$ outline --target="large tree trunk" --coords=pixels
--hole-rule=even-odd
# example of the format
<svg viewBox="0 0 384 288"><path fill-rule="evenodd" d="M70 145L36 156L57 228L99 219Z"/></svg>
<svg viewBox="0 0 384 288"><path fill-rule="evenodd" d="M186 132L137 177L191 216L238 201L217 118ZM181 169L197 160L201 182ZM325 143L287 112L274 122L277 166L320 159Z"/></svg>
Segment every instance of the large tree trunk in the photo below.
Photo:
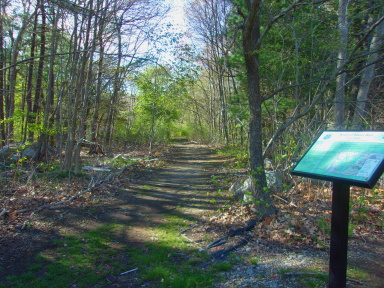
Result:
<svg viewBox="0 0 384 288"><path fill-rule="evenodd" d="M243 32L243 49L246 67L248 88L248 97L250 112L250 136L249 140L250 166L255 188L254 195L257 200L259 213L264 217L274 214L278 211L272 204L269 192L267 191L266 177L264 169L262 138L262 108L263 98L260 91L260 82L258 54L257 52L260 35L260 1L254 0L246 0L249 15L245 18Z"/></svg>
<svg viewBox="0 0 384 288"><path fill-rule="evenodd" d="M93 78L93 73L94 62L93 60L96 48L97 37L99 24L98 17L95 17L93 28L93 35L91 49L90 53L89 60L87 75L87 79L83 94L83 107L80 119L79 132L79 139L86 139L86 124L85 120L90 109L88 105L90 94ZM76 173L80 172L80 145L78 145L76 149L76 156L75 171ZM90 2L91 6L90 9L92 9L93 1Z"/></svg>

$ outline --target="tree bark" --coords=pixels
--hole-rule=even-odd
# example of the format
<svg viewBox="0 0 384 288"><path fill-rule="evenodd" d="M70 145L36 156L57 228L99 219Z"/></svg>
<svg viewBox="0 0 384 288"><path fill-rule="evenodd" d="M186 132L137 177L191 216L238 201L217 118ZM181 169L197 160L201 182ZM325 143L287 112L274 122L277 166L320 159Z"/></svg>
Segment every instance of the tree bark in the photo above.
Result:
<svg viewBox="0 0 384 288"><path fill-rule="evenodd" d="M41 101L43 94L42 88L43 78L43 73L45 61L45 57L40 57L38 66L37 71L36 83L35 92L35 96L33 105L32 109L34 115L38 115L40 112L42 107L41 106ZM40 6L41 13L42 15L42 19L40 37L40 56L44 56L45 55L46 45L46 24L44 2L41 0L37 2L39 7ZM36 123L36 118L35 121ZM33 138L33 133L32 136Z"/></svg>
<svg viewBox="0 0 384 288"><path fill-rule="evenodd" d="M99 110L102 91L103 75L104 55L104 44L103 34L105 23L105 15L104 11L107 9L101 9L101 5L100 1L97 1L97 6L98 6L97 10L102 12L97 13L100 17L98 25L98 40L100 52L98 63L98 67L97 80L96 90L95 101L93 109L93 115L91 127L91 145L89 150L89 154L95 154L98 152L98 148L97 144L98 140L99 124L98 126L99 116Z"/></svg>
<svg viewBox="0 0 384 288"><path fill-rule="evenodd" d="M347 56L348 38L348 10L349 0L339 0L338 15L339 44L337 66L338 68L344 65L346 61ZM335 128L340 130L344 128L345 116L345 89L347 73L344 72L337 76L336 81L336 88L334 108L334 116Z"/></svg>
<svg viewBox="0 0 384 288"><path fill-rule="evenodd" d="M262 108L263 98L260 91L259 58L257 50L259 49L260 37L260 6L261 2L258 0L246 0L248 10L248 14L245 19L243 30L243 42L242 42L246 68L248 89L248 98L250 113L249 131L250 135L249 141L250 167L255 186L254 194L256 201L260 201L260 205L258 205L258 209L263 218L276 213L277 209L272 204L269 192L267 190L266 177L264 169L262 138Z"/></svg>
<svg viewBox="0 0 384 288"><path fill-rule="evenodd" d="M105 140L106 145L111 144L112 135L114 127L114 121L116 114L116 109L119 99L119 94L121 87L121 83L122 83L121 79L122 77L121 73L122 49L122 27L123 19L115 16L116 33L117 39L117 47L118 51L117 62L115 69L114 79L113 84L113 90L109 104L107 119L106 139Z"/></svg>
<svg viewBox="0 0 384 288"><path fill-rule="evenodd" d="M27 139L29 141L33 141L33 132L28 130L28 124L32 124L34 121L35 117L33 117L33 112L32 108L33 102L32 92L33 88L33 82L34 64L34 60L31 60L29 64L28 73L27 83L26 104L27 108L27 112L24 135L24 143ZM38 7L36 7L36 13L34 21L33 28L31 43L30 48L30 57L33 58L35 57L36 41L37 32L38 18L38 12L37 14Z"/></svg>
<svg viewBox="0 0 384 288"><path fill-rule="evenodd" d="M79 104L77 89L77 75L79 75L78 70L79 63L80 53L75 53L80 50L80 37L78 34L78 16L76 13L74 16L74 27L72 36L73 40L72 48L74 52L72 60L69 78L69 91L75 91L69 95L67 106L68 111L67 124L67 134L64 164L63 167L65 171L70 171L72 165L73 153L76 141L76 127Z"/></svg>
<svg viewBox="0 0 384 288"><path fill-rule="evenodd" d="M47 156L49 135L50 124L52 124L50 120L52 116L51 117L52 108L54 100L54 66L56 50L57 46L56 42L57 28L57 22L58 20L54 10L52 10L53 22L53 28L52 38L53 40L51 44L50 63L48 77L48 85L46 94L46 98L44 112L44 116L41 134L39 136L38 143L36 151L35 160L42 160L43 156ZM43 21L45 27L45 21L46 15L43 3L41 8Z"/></svg>
<svg viewBox="0 0 384 288"><path fill-rule="evenodd" d="M80 105L81 109L79 112L80 117L79 122L77 129L76 128L76 123L77 119L75 117L73 120L75 124L73 128L74 133L73 135L75 139L76 135L76 129L77 131L77 136L75 148L74 153L74 159L75 173L79 173L81 168L81 160L80 156L81 148L81 143L85 136L85 121L87 106L88 91L87 89L88 80L91 75L90 70L86 71L87 62L92 63L92 55L93 51L88 52L90 53L86 52L82 57L82 61L79 80L77 88L77 98L79 102L78 105ZM85 50L88 50L90 46L90 42L92 26L92 22L93 18L92 15L88 15L86 33L85 43L84 44ZM90 12L93 10L93 0L90 0L88 3ZM96 26L92 28L97 29ZM94 38L93 41L97 41ZM91 48L94 46L93 44ZM92 66L92 64L88 64Z"/></svg>
<svg viewBox="0 0 384 288"><path fill-rule="evenodd" d="M5 74L3 69L4 67L5 58L4 47L4 34L3 36L4 26L3 19L5 18L1 16L4 15L5 5L4 1L0 0L1 1L0 8L0 146L4 146L6 142L5 125L4 126L5 115L4 110L5 88Z"/></svg>
<svg viewBox="0 0 384 288"><path fill-rule="evenodd" d="M13 135L13 119L14 114L15 106L15 93L17 73L17 66L15 65L10 67L8 78L8 82L9 88L8 94L5 100L5 104L6 108L5 115L7 119L12 119L6 126L6 137L8 141ZM21 28L20 26L19 32L12 44L11 57L11 65L16 63L19 53L19 47L23 37L25 31L28 25L31 18L34 17L34 13L28 18L23 18Z"/></svg>
<svg viewBox="0 0 384 288"><path fill-rule="evenodd" d="M362 74L358 92L356 102L356 106L353 117L352 124L353 129L359 130L364 128L364 119L367 115L366 108L367 101L369 93L370 84L375 76L375 63L378 57L378 53L377 51L383 43L384 31L384 20L376 28L373 37L372 37L369 45L369 49L371 53L368 57L366 61L368 66L364 68ZM381 13L383 13L383 8L381 8Z"/></svg>

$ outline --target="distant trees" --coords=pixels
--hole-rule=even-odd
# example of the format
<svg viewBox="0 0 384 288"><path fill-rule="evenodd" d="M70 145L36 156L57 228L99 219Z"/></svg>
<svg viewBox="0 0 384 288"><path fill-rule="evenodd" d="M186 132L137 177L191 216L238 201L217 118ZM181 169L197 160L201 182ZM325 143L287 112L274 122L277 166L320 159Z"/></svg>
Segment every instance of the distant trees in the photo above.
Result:
<svg viewBox="0 0 384 288"><path fill-rule="evenodd" d="M0 1L0 136L2 145L15 141L37 142L35 160L42 160L46 154L48 146L54 144L57 148L59 155L65 155L61 160L62 169L69 170L74 166L77 172L80 168L80 147L84 139L96 143L111 144L119 105L127 92L125 80L128 74L149 58L144 55L144 50L138 55L139 48L149 39L148 34L158 24L151 19L163 17L165 10L158 1L144 0L127 1L119 0L62 1L52 0Z"/></svg>
<svg viewBox="0 0 384 288"><path fill-rule="evenodd" d="M219 140L229 144L230 138L229 128L230 124L228 105L229 96L235 89L231 70L227 64L229 54L232 42L228 33L226 18L232 9L230 1L216 0L191 1L186 11L188 19L193 31L193 38L205 44L198 58L199 63L204 67L204 73L200 74L202 85L206 86L203 90L207 101L206 106L208 117L206 123L210 129L211 134Z"/></svg>
<svg viewBox="0 0 384 288"><path fill-rule="evenodd" d="M139 74L135 79L138 91L137 104L135 109L136 119L133 125L134 133L150 144L150 148L155 140L160 141L169 140L173 126L172 125L174 121L180 118L182 103L186 93L183 80L175 77L166 67L154 66Z"/></svg>

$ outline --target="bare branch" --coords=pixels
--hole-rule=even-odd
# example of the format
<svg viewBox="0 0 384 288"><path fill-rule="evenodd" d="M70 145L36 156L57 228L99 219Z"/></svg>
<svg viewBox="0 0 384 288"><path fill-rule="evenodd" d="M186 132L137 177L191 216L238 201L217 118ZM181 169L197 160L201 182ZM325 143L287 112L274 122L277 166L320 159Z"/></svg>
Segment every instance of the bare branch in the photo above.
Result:
<svg viewBox="0 0 384 288"><path fill-rule="evenodd" d="M315 83L318 83L325 80L326 79L315 79L317 80L308 81L310 82L305 82L297 84L285 86L278 89L274 91L270 94L264 97L263 101L265 101L273 97L279 93L285 90L287 90L289 89L303 86Z"/></svg>
<svg viewBox="0 0 384 288"><path fill-rule="evenodd" d="M89 49L85 50L81 50L72 52L59 53L53 54L49 54L41 55L24 59L16 62L10 65L0 69L0 71L4 71L24 63L38 59L43 58L55 56L62 56L76 54L88 52L91 50ZM147 58L139 57L128 54L122 54L124 55L119 55L122 57L133 58L139 60L148 61L152 59ZM113 56L113 55L117 56L120 56L117 54L105 53L103 53L104 55ZM99 52L94 52L97 53Z"/></svg>

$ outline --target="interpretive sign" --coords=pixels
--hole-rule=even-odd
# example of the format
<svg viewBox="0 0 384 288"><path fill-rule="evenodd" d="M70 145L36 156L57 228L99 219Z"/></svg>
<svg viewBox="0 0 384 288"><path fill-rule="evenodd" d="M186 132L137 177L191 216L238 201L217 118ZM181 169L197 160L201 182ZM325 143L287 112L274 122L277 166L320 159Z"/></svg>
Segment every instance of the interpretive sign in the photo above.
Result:
<svg viewBox="0 0 384 288"><path fill-rule="evenodd" d="M368 188L373 188L379 178L384 170L384 131L324 131L312 145L294 168L291 173L295 175L324 180L329 181L342 181L350 185Z"/></svg>
<svg viewBox="0 0 384 288"><path fill-rule="evenodd" d="M324 131L312 145L292 170L290 174L301 176L329 181L333 182L332 199L331 234L329 272L329 288L346 288L347 256L350 186L357 186L369 188L373 188L379 178L383 174L384 168L384 131Z"/></svg>

